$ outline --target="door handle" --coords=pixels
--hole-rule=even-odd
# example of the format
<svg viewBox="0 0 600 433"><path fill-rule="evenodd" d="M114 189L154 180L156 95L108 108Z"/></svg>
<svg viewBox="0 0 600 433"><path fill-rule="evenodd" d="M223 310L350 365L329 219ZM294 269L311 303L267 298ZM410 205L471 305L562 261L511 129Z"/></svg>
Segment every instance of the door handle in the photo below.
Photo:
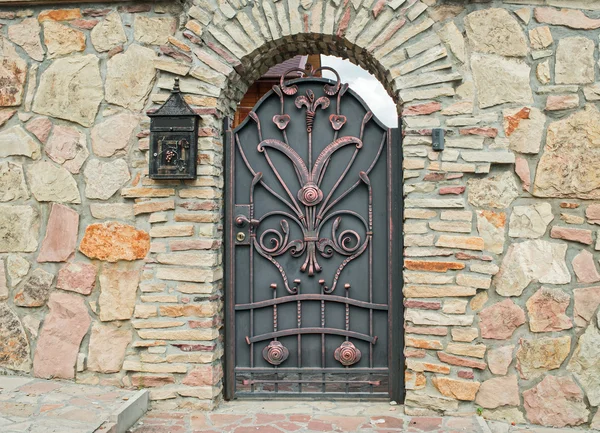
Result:
<svg viewBox="0 0 600 433"><path fill-rule="evenodd" d="M235 219L235 224L239 227L243 227L247 224L248 224L253 228L259 225L260 221L255 219L249 219L244 215L239 214L241 215L236 216Z"/></svg>

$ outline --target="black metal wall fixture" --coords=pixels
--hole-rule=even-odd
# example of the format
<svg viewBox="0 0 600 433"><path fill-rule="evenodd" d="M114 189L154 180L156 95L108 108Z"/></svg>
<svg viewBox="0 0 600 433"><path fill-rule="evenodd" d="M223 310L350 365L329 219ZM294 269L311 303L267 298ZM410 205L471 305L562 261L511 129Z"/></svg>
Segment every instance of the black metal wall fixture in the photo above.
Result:
<svg viewBox="0 0 600 433"><path fill-rule="evenodd" d="M337 75L335 81L314 77L317 71L291 70L281 77L279 85L261 99L243 123L233 131L226 122L226 356L225 395L227 399L249 397L312 397L403 399L401 241L401 155L399 130L385 127L332 68L323 67ZM286 76L292 72L303 72L304 77L286 83Z"/></svg>
<svg viewBox="0 0 600 433"><path fill-rule="evenodd" d="M146 112L151 119L150 134L149 178L154 179L195 179L197 162L197 142L199 122L199 117L186 102L180 92L179 79L176 78L173 90L165 103L157 109Z"/></svg>

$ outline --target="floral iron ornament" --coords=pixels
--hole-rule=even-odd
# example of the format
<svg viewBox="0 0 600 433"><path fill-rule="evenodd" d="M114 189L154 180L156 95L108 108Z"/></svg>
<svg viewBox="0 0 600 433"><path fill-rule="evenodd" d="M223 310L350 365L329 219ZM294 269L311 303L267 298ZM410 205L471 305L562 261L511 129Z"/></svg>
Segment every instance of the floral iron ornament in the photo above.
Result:
<svg viewBox="0 0 600 433"><path fill-rule="evenodd" d="M333 283L329 287L324 280L318 280L325 293L332 293L344 268L366 250L372 238L372 194L369 174L380 156L387 138L384 133L376 155L370 165L356 174L356 181L341 194L335 195L343 180L350 176L350 171L359 152L363 147L363 137L365 126L372 118L372 112L367 111L362 120L359 136L339 136L348 120L341 112L341 99L348 89L348 84L342 84L336 71L328 67L308 72L309 77L322 70L332 71L336 76L336 82L324 84L324 96L317 97L311 89L307 90L305 95L298 95L298 85L285 83L285 77L290 73L304 70L292 69L282 76L279 85L273 86L273 90L280 100L281 111L271 119L281 133L282 138L264 138L260 118L254 111L248 115L257 125L259 142L256 149L264 156L265 160L285 194L281 195L265 180L262 172L254 170L245 155L238 135L234 136L243 161L254 177L250 189L250 213L251 229L257 235L252 237L253 246L260 255L268 260L280 271L287 293L298 294L299 280L295 280L295 285L290 287L286 273L276 258L288 253L295 257L306 256L299 270L311 277L322 270L318 256L328 259L336 253L345 257L334 274ZM286 132L292 120L290 115L285 112L285 97L294 97L295 108L305 109L306 130L308 138L308 157L304 159L290 146ZM333 140L325 146L313 162L312 140L317 116L331 106L331 97L336 99L335 113L330 115L328 120L333 132ZM253 194L257 184L261 186L285 205L289 211L272 211L254 220ZM322 182L332 158L340 149L353 146L353 153L345 168L328 192L322 190ZM364 185L368 190L368 218L350 210L332 210L334 206L360 185ZM271 150L282 154L291 162L300 187L296 191L286 183L273 162ZM356 218L364 228L364 240L356 230L340 230L345 217ZM266 218L280 216L280 229L266 229L259 235L261 224ZM290 239L290 221L302 229L303 239ZM323 229L331 219L331 237L322 236Z"/></svg>
<svg viewBox="0 0 600 433"><path fill-rule="evenodd" d="M362 355L359 349L355 347L355 345L349 341L345 341L335 350L334 354L334 358L338 361L345 366L349 366L354 364L360 361Z"/></svg>
<svg viewBox="0 0 600 433"><path fill-rule="evenodd" d="M268 346L264 348L262 353L265 360L271 364L276 366L284 362L289 356L289 350L278 341L271 341Z"/></svg>

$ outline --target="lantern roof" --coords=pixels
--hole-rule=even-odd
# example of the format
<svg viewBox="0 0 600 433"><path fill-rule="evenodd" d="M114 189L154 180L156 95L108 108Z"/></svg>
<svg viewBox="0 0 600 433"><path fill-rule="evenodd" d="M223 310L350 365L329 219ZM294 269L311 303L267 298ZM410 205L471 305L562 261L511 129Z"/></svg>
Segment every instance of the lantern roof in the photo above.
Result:
<svg viewBox="0 0 600 433"><path fill-rule="evenodd" d="M197 116L197 114L187 103L184 99L181 93L179 83L179 78L175 78L174 86L169 97L162 106L157 109L148 111L147 114L149 117L162 116Z"/></svg>

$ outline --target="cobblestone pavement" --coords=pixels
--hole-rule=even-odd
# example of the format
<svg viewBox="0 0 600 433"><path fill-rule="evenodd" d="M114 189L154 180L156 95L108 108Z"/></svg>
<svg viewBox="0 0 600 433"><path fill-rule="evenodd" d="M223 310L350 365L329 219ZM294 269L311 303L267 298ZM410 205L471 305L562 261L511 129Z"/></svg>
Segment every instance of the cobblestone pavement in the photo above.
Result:
<svg viewBox="0 0 600 433"><path fill-rule="evenodd" d="M49 381L24 377L0 376L0 433L94 433L102 423L109 419L109 415L123 405L136 392L110 387L81 385L66 381Z"/></svg>
<svg viewBox="0 0 600 433"><path fill-rule="evenodd" d="M322 402L302 402L280 401L275 402L248 401L244 402L223 403L215 412L195 412L191 413L150 411L131 429L131 433L219 433L223 432L240 433L276 433L293 432L298 433L321 432L369 432L373 433L400 432L419 433L423 432L440 433L486 433L480 426L475 417L456 418L448 417L405 417L401 406L391 406L386 403Z"/></svg>

